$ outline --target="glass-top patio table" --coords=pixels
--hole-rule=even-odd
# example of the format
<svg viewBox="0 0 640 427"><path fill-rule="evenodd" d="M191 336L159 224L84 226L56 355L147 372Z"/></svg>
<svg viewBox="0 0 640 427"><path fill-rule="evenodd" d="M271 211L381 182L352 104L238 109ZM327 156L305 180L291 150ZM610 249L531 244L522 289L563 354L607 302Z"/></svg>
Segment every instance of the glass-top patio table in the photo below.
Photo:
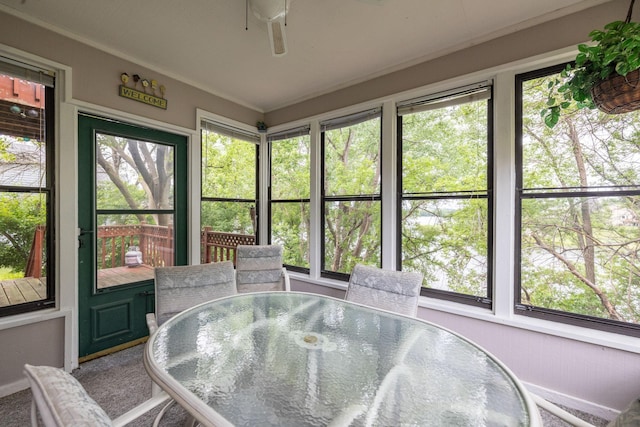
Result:
<svg viewBox="0 0 640 427"><path fill-rule="evenodd" d="M164 323L148 341L145 352L145 366L152 378L204 426L231 426L518 426L541 425L538 410L519 380L497 359L476 345L456 334L427 322L325 296L294 292L263 292L238 295L205 303L183 312Z"/></svg>

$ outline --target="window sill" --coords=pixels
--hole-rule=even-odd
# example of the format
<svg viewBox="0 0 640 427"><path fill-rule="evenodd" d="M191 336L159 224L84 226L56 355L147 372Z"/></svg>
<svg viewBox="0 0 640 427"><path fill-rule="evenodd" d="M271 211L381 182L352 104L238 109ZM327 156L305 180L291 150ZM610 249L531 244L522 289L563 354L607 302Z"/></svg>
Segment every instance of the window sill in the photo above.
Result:
<svg viewBox="0 0 640 427"><path fill-rule="evenodd" d="M640 354L640 340L634 337L550 321L523 316L513 313L508 317L498 315L490 310L458 303L426 297L420 297L419 307L464 317L529 331L573 340L577 341ZM347 283L341 281L322 278L318 279L312 279L307 274L289 272L291 279L313 285L346 291Z"/></svg>
<svg viewBox="0 0 640 427"><path fill-rule="evenodd" d="M500 316L490 310L458 304L453 302L422 297L419 306L428 309L493 323L534 332L606 347L640 354L640 340L635 337L576 326L552 321L533 318L512 313L510 317Z"/></svg>
<svg viewBox="0 0 640 427"><path fill-rule="evenodd" d="M1 318L0 319L0 331L22 326L46 321L57 318L70 316L72 310L66 309L48 308L22 314L17 314Z"/></svg>

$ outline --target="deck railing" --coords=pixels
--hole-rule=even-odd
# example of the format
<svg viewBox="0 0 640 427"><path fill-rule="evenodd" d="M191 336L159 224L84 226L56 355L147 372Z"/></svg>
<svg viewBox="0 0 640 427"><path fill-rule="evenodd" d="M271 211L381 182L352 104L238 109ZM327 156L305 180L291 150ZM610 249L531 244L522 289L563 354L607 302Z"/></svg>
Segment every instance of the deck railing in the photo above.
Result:
<svg viewBox="0 0 640 427"><path fill-rule="evenodd" d="M235 267L236 262L236 247L239 245L255 245L255 236L243 234L227 233L212 231L210 227L205 227L201 232L201 263L207 263L229 260L233 261Z"/></svg>
<svg viewBox="0 0 640 427"><path fill-rule="evenodd" d="M99 226L97 231L98 269L113 268L125 265L125 256L131 247L136 246L142 254L143 263L152 267L173 266L173 253L174 249L173 238L173 226L160 226L144 224L135 224L133 225Z"/></svg>
<svg viewBox="0 0 640 427"><path fill-rule="evenodd" d="M171 226L160 226L144 224L129 225L99 226L97 232L97 263L98 269L103 269L119 267L125 265L126 254L132 246L138 247L142 255L143 263L149 266L156 267L173 265L174 255L173 230ZM206 263L229 260L233 261L235 266L236 254L236 246L241 245L255 245L255 236L249 235L212 231L210 227L205 227L201 232L201 263ZM45 226L38 226L35 233L27 267L24 276L40 278L42 269L42 258L45 230Z"/></svg>

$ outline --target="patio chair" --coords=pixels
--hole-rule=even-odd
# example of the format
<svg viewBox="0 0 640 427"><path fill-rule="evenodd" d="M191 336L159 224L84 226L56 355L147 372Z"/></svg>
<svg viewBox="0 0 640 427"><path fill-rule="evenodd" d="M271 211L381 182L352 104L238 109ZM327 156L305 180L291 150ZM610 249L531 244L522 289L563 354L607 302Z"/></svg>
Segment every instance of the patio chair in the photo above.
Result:
<svg viewBox="0 0 640 427"><path fill-rule="evenodd" d="M236 278L238 293L264 291L290 291L290 286L289 276L286 269L283 265L282 258L282 247L278 245L238 245L236 251Z"/></svg>
<svg viewBox="0 0 640 427"><path fill-rule="evenodd" d="M45 427L88 426L96 427L103 426L113 426L117 427L126 425L169 399L168 395L163 392L155 396L116 418L111 420L102 407L97 404L88 394L81 384L73 376L61 369L48 366L35 366L24 364L24 373L28 380L32 391L31 422L33 427L38 427L38 412Z"/></svg>
<svg viewBox="0 0 640 427"><path fill-rule="evenodd" d="M596 427L592 424L583 420L537 395L533 393L529 392L536 404L541 408L571 425L577 427ZM640 426L640 398L636 398L614 419L607 424L607 427L621 427Z"/></svg>
<svg viewBox="0 0 640 427"><path fill-rule="evenodd" d="M410 316L416 316L423 275L416 272L407 272L388 270L356 263L351 274L345 298L345 300Z"/></svg>
<svg viewBox="0 0 640 427"><path fill-rule="evenodd" d="M206 264L164 267L155 267L155 313L147 313L146 319L150 334L154 333L160 325L176 314L200 303L236 294L235 274L232 260Z"/></svg>
<svg viewBox="0 0 640 427"><path fill-rule="evenodd" d="M155 282L155 313L147 313L146 320L150 335L156 332L159 326L175 315L187 309L204 302L237 294L234 268L232 260L205 264L163 267L154 268ZM152 397L164 393L156 383L152 381ZM157 420L161 419L164 414L175 401L171 400L158 415ZM194 424L194 420L190 420L190 424Z"/></svg>

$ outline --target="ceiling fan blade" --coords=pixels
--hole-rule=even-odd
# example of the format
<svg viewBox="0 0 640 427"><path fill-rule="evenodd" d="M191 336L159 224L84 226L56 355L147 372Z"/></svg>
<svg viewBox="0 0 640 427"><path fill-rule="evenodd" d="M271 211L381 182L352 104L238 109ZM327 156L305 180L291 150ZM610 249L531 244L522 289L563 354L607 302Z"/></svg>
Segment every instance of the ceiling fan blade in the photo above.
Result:
<svg viewBox="0 0 640 427"><path fill-rule="evenodd" d="M277 19L268 22L268 31L272 53L273 56L277 57L285 55L287 52L287 42L286 37L284 19Z"/></svg>

